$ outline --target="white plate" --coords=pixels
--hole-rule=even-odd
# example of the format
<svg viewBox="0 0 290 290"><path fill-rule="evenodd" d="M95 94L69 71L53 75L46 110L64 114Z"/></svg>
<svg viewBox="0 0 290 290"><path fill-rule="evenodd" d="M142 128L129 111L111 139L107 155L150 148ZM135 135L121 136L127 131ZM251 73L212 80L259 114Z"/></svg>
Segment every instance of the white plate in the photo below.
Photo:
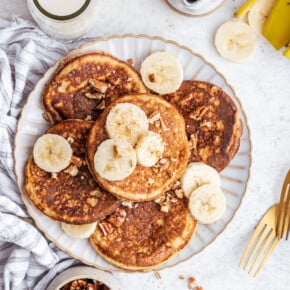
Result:
<svg viewBox="0 0 290 290"><path fill-rule="evenodd" d="M163 50L169 51L178 58L183 67L184 73L184 79L194 79L211 82L222 88L236 103L243 125L243 133L239 151L228 167L221 172L222 188L226 196L227 202L226 212L222 220L212 225L199 225L196 233L188 245L174 258L160 267L162 268L169 267L186 260L199 252L212 242L222 232L233 217L240 204L245 191L250 172L251 156L251 146L246 117L240 103L231 87L220 73L210 64L200 56L196 54L189 49L174 42L165 40L158 37L151 37L143 35L124 35L100 39L84 45L79 49L73 51L69 54L76 54L99 50L106 51L123 60L133 59L135 68L139 70L141 60L154 51ZM15 169L18 185L22 190L24 178L23 173L26 161L31 153L35 140L47 130L49 125L43 118L41 94L44 86L57 68L58 63L48 70L32 91L22 112L18 125L15 141ZM80 240L71 238L62 231L59 223L52 220L41 213L33 206L24 194L21 195L28 211L38 228L52 241L60 248L73 257L82 261L83 263L107 270L116 270L117 268L108 263L95 253L88 240Z"/></svg>

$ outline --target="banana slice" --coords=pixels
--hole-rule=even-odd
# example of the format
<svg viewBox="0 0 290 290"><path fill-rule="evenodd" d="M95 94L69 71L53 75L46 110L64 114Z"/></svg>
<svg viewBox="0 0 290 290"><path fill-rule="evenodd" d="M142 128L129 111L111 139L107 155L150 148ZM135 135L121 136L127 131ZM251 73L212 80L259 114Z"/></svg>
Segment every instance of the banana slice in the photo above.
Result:
<svg viewBox="0 0 290 290"><path fill-rule="evenodd" d="M95 223L79 225L75 225L71 224L61 223L62 228L66 233L72 237L82 239L90 237L91 234L95 231L97 223L95 221Z"/></svg>
<svg viewBox="0 0 290 290"><path fill-rule="evenodd" d="M260 0L252 7L248 14L248 22L250 26L254 29L256 33L258 33L262 34L263 28L270 13L276 1L277 0L271 0L263 1L265 0Z"/></svg>
<svg viewBox="0 0 290 290"><path fill-rule="evenodd" d="M137 106L133 104L129 103L119 103L111 109L107 117L106 122L106 130L110 138L114 139L121 138L126 138L133 147L136 143L139 136L145 132L148 131L149 123L148 119L144 111Z"/></svg>
<svg viewBox="0 0 290 290"><path fill-rule="evenodd" d="M36 165L47 172L53 172L57 173L66 168L70 163L73 152L71 147L68 141L62 137L58 135L54 134L45 134L38 138L34 146L33 153L34 160Z"/></svg>
<svg viewBox="0 0 290 290"><path fill-rule="evenodd" d="M140 72L143 81L148 88L157 93L162 94L166 94L174 92L179 88L183 80L183 70L181 65L175 57L169 53L165 51L161 52L157 52L153 53L146 58L142 63Z"/></svg>
<svg viewBox="0 0 290 290"><path fill-rule="evenodd" d="M224 194L218 186L211 184L200 186L200 187L193 191L189 199L189 209L193 217L197 219L199 223L208 224L213 223L219 220L223 215L225 211L226 207L226 200Z"/></svg>
<svg viewBox="0 0 290 290"><path fill-rule="evenodd" d="M136 148L137 161L140 165L148 167L154 166L162 156L164 149L164 144L161 135L156 133L152 131L148 131L139 138L137 143Z"/></svg>
<svg viewBox="0 0 290 290"><path fill-rule="evenodd" d="M134 170L137 162L136 153L133 147L124 139L107 139L99 145L94 157L94 166L97 173L103 178L112 181L122 180L131 174Z"/></svg>
<svg viewBox="0 0 290 290"><path fill-rule="evenodd" d="M200 162L193 162L188 165L180 181L181 181L181 185L182 189L183 190L186 197L189 198L191 193L196 189L201 186L207 184L213 184L218 187L220 186L221 182L220 177L217 171L212 167Z"/></svg>
<svg viewBox="0 0 290 290"><path fill-rule="evenodd" d="M230 21L221 25L218 29L215 35L215 45L218 52L225 58L234 62L238 62L239 63L244 62L248 59L254 54L256 46L256 35L254 31L248 24L241 22Z"/></svg>

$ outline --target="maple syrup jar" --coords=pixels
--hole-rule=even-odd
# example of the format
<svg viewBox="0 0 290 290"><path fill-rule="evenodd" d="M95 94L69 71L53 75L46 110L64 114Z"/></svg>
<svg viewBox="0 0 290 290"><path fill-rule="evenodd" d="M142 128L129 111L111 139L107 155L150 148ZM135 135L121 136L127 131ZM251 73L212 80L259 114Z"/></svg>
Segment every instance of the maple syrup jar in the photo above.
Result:
<svg viewBox="0 0 290 290"><path fill-rule="evenodd" d="M86 34L93 26L97 18L98 9L100 1L98 0L27 0L27 4L30 12L33 18L42 30L53 37L65 39L73 39L78 38Z"/></svg>

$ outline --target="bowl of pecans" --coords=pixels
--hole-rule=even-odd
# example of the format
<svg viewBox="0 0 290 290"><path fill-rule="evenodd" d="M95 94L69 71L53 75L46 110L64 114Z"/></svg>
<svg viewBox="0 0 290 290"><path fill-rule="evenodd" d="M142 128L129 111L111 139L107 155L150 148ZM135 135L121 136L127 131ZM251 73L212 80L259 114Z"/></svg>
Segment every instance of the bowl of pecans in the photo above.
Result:
<svg viewBox="0 0 290 290"><path fill-rule="evenodd" d="M120 283L113 275L112 273L103 271L92 267L84 266L78 266L67 269L58 275L52 280L48 286L47 290L122 290Z"/></svg>

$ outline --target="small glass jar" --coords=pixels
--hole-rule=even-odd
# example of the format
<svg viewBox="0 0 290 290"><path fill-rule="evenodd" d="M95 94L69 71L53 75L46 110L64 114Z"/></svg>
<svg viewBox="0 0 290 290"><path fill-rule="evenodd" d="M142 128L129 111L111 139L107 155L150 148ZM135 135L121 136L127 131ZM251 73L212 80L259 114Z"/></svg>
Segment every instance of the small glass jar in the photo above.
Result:
<svg viewBox="0 0 290 290"><path fill-rule="evenodd" d="M100 2L99 0L27 0L27 4L30 12L33 18L42 30L46 33L54 37L64 39L73 39L78 38L86 34L93 26L97 19L97 15Z"/></svg>

